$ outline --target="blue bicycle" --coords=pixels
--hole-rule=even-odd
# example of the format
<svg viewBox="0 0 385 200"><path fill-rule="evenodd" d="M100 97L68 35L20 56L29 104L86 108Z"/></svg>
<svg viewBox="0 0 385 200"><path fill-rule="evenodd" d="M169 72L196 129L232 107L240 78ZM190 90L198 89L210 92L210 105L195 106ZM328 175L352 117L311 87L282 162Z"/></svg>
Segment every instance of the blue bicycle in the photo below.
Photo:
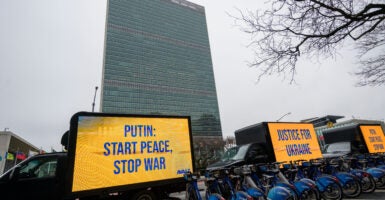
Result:
<svg viewBox="0 0 385 200"><path fill-rule="evenodd" d="M357 197L361 194L362 190L362 187L361 182L358 177L350 173L337 171L337 169L339 166L338 160L334 159L330 160L331 159L323 159L324 163L323 168L323 172L330 175L337 177L341 185L343 192L343 194L347 197L352 198Z"/></svg>
<svg viewBox="0 0 385 200"><path fill-rule="evenodd" d="M362 188L362 193L372 193L375 191L376 187L376 183L374 177L369 173L361 169L358 169L352 168L352 163L354 163L358 160L354 157L350 156L343 156L338 158L334 159L337 163L338 165L337 169L340 171L349 173L355 176L360 180Z"/></svg>
<svg viewBox="0 0 385 200"><path fill-rule="evenodd" d="M305 161L303 160L301 161L292 161L291 160L289 164L283 164L282 172L289 183L295 186L296 191L300 199L304 200L309 199L314 199L318 200L321 198L320 195L319 191L316 184L313 180L306 178L298 178L297 175L299 169L297 167L300 162Z"/></svg>
<svg viewBox="0 0 385 200"><path fill-rule="evenodd" d="M242 189L238 187L238 184L235 188L234 183L240 182L240 176L233 173L233 168L229 168L231 169L224 169L220 170L220 177L221 181L219 185L220 187L221 193L226 199L233 200L253 200L253 197L243 191L240 190Z"/></svg>
<svg viewBox="0 0 385 200"><path fill-rule="evenodd" d="M280 186L285 188L290 191L294 199L319 199L319 191L317 190L315 182L310 180L306 181L302 179L295 179L294 177L297 172L297 169L291 167L293 164L284 164L284 168L280 170L279 166L284 162L276 162L260 166L261 170L265 173L273 177L271 182L273 186ZM258 177L254 176L254 179L258 181ZM291 179L288 178L291 176Z"/></svg>
<svg viewBox="0 0 385 200"><path fill-rule="evenodd" d="M338 179L336 177L329 175L322 174L320 168L322 164L317 162L311 162L305 161L301 163L301 164L298 168L297 177L300 179L304 178L308 178L315 181L317 188L319 191L322 198L327 199L341 200L343 196L342 188L340 184Z"/></svg>
<svg viewBox="0 0 385 200"><path fill-rule="evenodd" d="M200 179L200 175L198 174L194 174L190 172L188 172L184 174L184 177L187 182L186 185L186 190L185 199L188 200L202 200L198 186L198 181L203 180L205 179ZM225 200L221 195L214 193L212 193L208 195L206 193L206 200Z"/></svg>
<svg viewBox="0 0 385 200"><path fill-rule="evenodd" d="M381 168L381 164L379 167L377 167L378 163L373 159L371 155L367 155L364 154L360 155L354 155L354 159L352 159L350 164L353 169L359 169L363 170L368 173L374 178L376 185L376 189L384 189L385 187L385 169Z"/></svg>

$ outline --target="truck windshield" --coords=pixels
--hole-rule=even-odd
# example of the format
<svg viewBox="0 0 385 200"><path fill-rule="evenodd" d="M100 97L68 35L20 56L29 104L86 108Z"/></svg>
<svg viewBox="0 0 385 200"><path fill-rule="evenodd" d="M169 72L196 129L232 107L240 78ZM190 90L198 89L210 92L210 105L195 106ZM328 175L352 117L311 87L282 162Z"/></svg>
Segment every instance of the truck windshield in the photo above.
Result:
<svg viewBox="0 0 385 200"><path fill-rule="evenodd" d="M244 159L248 149L249 145L241 145L243 146L239 146L233 147L227 150L224 154L221 159L222 161L235 160L239 160Z"/></svg>
<svg viewBox="0 0 385 200"><path fill-rule="evenodd" d="M343 152L349 152L350 150L350 142L337 142L339 143L334 143L328 144L326 151L326 153L330 153Z"/></svg>

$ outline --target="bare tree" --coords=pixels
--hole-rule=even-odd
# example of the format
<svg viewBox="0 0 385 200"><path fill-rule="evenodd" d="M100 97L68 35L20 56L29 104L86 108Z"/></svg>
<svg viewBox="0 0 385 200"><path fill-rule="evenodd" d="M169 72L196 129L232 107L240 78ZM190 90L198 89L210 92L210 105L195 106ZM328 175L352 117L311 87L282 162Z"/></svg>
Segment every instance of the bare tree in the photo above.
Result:
<svg viewBox="0 0 385 200"><path fill-rule="evenodd" d="M249 46L253 48L255 55L255 59L250 65L260 68L261 72L258 77L258 81L265 75L277 74L282 75L287 79L289 75L290 84L295 80L296 66L299 56L305 55L310 58L331 57L336 55L338 48L342 47L345 41L350 40L354 42L357 46L358 51L358 61L361 67L354 73L359 77L358 86L364 86L368 85L373 86L385 84L385 0L271 0L271 8L264 11L240 11L240 16L235 18L241 22L241 26L243 31L252 35L252 41Z"/></svg>

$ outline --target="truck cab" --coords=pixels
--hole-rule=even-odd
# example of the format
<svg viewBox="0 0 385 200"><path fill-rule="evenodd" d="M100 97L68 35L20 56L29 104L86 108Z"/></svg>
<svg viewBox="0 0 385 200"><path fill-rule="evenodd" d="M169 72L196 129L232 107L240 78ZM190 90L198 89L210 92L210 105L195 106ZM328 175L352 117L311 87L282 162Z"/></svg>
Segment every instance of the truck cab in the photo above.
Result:
<svg viewBox="0 0 385 200"><path fill-rule="evenodd" d="M67 153L63 152L61 153L53 153L37 155L26 160L18 164L18 165L4 173L0 178L0 193L6 197L5 199L55 199L60 199L58 198L64 194L64 179L67 157Z"/></svg>
<svg viewBox="0 0 385 200"><path fill-rule="evenodd" d="M251 143L249 144L241 145L230 148L226 151L218 162L212 164L207 166L206 170L210 170L208 171L234 166L240 166L246 164L250 164L264 162L269 162L268 157L269 157L266 151L266 147L265 144L261 143Z"/></svg>
<svg viewBox="0 0 385 200"><path fill-rule="evenodd" d="M344 156L350 154L352 151L350 142L345 141L343 142L338 142L327 144L325 145L324 150L322 153L324 159L325 158L331 158Z"/></svg>

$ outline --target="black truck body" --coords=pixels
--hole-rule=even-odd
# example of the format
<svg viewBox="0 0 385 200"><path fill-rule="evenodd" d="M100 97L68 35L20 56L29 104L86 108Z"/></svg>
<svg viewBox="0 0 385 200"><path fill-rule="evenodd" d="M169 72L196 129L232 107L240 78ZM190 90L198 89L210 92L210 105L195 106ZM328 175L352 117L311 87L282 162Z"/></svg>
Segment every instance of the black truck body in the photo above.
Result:
<svg viewBox="0 0 385 200"><path fill-rule="evenodd" d="M0 187L1 199L48 199L52 200L61 199L137 199L145 197L149 199L161 199L166 197L169 193L183 191L185 187L183 176L184 171L194 171L190 118L182 116L159 116L94 113L81 112L74 115L71 119L68 143L68 152L59 152L36 155L25 160L3 174L0 178ZM148 129L143 129L144 125L148 126ZM133 145L135 140L137 146Z"/></svg>
<svg viewBox="0 0 385 200"><path fill-rule="evenodd" d="M265 162L286 161L304 159L318 158L322 157L317 137L315 133L313 125L309 123L277 122L262 122L235 131L235 137L238 150L239 149L247 149L241 156L238 155L231 159L222 158L222 161L212 164L207 167L208 170L236 165L250 164L254 163Z"/></svg>
<svg viewBox="0 0 385 200"><path fill-rule="evenodd" d="M346 126L334 128L327 130L323 130L323 136L325 144L325 152L322 154L326 157L334 157L349 154L377 153L381 153L385 152L384 138L384 134L381 125L377 124L354 124Z"/></svg>

